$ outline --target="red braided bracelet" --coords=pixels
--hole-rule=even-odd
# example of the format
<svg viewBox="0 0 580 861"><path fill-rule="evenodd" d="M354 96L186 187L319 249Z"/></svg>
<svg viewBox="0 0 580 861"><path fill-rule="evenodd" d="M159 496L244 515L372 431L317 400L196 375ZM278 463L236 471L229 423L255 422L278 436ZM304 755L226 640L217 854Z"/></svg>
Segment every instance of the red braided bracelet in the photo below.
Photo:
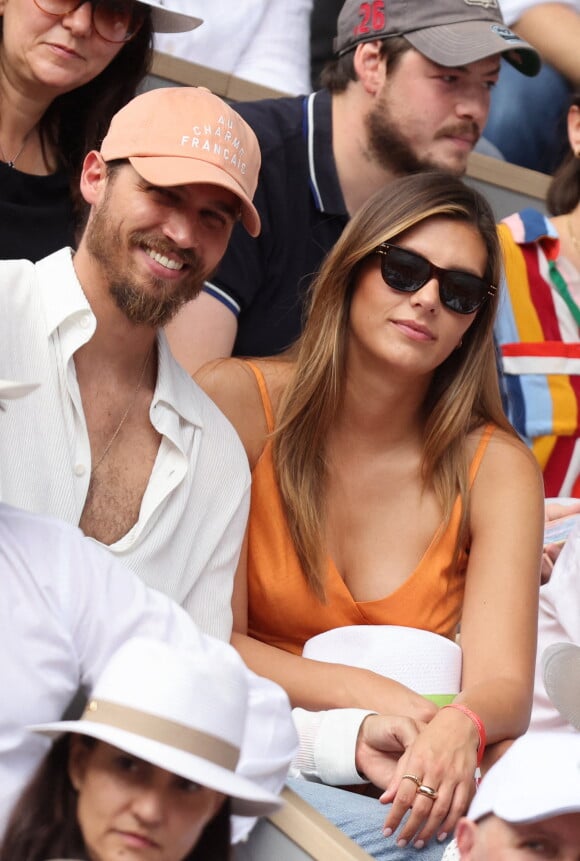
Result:
<svg viewBox="0 0 580 861"><path fill-rule="evenodd" d="M477 750L477 765L480 766L486 747L486 732L483 723L477 714L463 704L456 703L452 703L442 707L442 709L447 708L453 708L462 712L472 721L477 730L479 738L479 742Z"/></svg>

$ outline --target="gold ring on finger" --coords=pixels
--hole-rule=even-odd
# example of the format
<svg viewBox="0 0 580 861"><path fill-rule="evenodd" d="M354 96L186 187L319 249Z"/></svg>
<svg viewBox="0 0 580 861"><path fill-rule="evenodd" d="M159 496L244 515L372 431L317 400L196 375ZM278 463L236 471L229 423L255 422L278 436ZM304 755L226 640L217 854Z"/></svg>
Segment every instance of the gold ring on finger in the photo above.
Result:
<svg viewBox="0 0 580 861"><path fill-rule="evenodd" d="M415 783L418 788L421 785L421 781L417 776L413 774L408 773L403 775L401 779L409 779Z"/></svg>
<svg viewBox="0 0 580 861"><path fill-rule="evenodd" d="M432 788L424 784L419 784L415 793L423 795L428 798L432 801L436 800L438 796L438 792Z"/></svg>

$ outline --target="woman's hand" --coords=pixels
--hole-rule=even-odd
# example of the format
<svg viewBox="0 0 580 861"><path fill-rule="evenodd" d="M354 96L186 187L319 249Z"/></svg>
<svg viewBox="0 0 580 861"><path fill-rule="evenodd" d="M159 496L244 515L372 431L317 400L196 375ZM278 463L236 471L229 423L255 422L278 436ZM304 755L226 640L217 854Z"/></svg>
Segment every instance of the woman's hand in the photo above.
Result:
<svg viewBox="0 0 580 861"><path fill-rule="evenodd" d="M406 812L411 811L398 837L396 845L404 846L412 842L416 848L421 848L435 835L442 839L452 832L459 818L464 815L475 789L474 777L477 759L478 733L471 720L462 712L452 709L442 709L400 758L394 778L380 800L384 803L393 802L385 823L385 837L397 830ZM437 794L432 798L418 791L420 786L428 787Z"/></svg>
<svg viewBox="0 0 580 861"><path fill-rule="evenodd" d="M363 721L359 730L356 745L356 767L375 787L386 788L394 777L397 763L404 751L414 742L425 725L406 717L398 716L388 716L375 714L367 716Z"/></svg>

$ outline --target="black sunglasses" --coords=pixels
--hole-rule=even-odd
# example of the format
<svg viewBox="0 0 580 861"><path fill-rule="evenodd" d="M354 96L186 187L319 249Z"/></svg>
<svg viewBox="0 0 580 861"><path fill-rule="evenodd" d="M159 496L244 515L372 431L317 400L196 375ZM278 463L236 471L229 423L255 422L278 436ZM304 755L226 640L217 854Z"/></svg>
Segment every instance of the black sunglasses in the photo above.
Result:
<svg viewBox="0 0 580 861"><path fill-rule="evenodd" d="M483 304L488 296L495 294L497 288L482 278L461 270L441 269L420 254L383 241L374 252L381 256L381 270L382 278L389 287L400 292L411 293L417 292L431 279L435 277L438 281L440 301L445 307L459 314L471 314L478 310Z"/></svg>
<svg viewBox="0 0 580 861"><path fill-rule="evenodd" d="M105 41L116 44L121 44L132 40L143 24L146 16L147 8L134 0L89 0L91 6L92 24L97 34ZM88 0L34 0L35 5L42 11L49 15L56 17L62 17L75 11Z"/></svg>

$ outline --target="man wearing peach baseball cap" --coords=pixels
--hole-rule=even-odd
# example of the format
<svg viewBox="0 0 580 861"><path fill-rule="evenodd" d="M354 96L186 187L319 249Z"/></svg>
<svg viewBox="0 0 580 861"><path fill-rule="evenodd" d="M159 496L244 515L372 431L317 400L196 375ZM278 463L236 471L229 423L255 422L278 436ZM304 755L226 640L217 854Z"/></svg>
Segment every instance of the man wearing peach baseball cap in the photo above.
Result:
<svg viewBox="0 0 580 861"><path fill-rule="evenodd" d="M245 454L234 431L214 405L173 359L161 328L183 303L195 297L225 251L234 224L239 220L253 237L260 231L260 221L252 202L260 165L259 145L250 127L225 103L203 88L161 88L138 96L114 117L100 152L90 151L84 162L79 188L90 210L77 252L65 248L35 264L22 260L1 262L0 365L4 376L42 383L26 400L11 402L3 417L0 447L1 500L28 510L56 516L81 527L151 585L170 595L187 610L203 631L227 640L231 634L231 587L246 523L250 478Z"/></svg>

